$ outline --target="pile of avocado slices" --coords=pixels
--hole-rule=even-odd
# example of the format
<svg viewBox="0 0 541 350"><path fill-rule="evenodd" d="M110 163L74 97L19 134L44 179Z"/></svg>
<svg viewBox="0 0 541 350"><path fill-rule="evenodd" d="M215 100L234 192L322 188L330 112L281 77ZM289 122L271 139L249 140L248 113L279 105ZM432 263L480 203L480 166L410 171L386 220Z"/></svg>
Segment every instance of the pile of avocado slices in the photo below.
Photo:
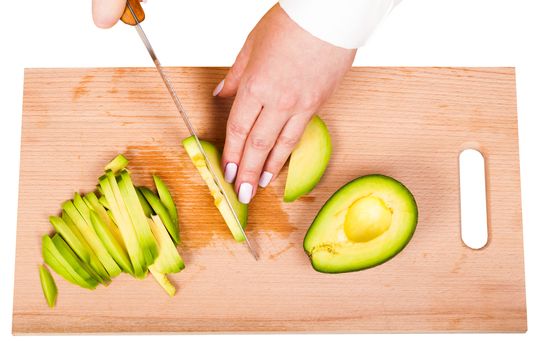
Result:
<svg viewBox="0 0 541 350"><path fill-rule="evenodd" d="M180 234L177 208L165 183L157 175L153 176L158 194L147 188L135 186L127 169L128 161L123 155L118 155L105 168L105 174L99 178L97 193L92 192L82 195L75 193L74 197L62 204L61 215L49 217L55 233L42 236L42 254L45 264L66 280L83 288L94 289L100 284L107 285L122 272L129 274L138 279L144 279L149 271L161 286L172 297L176 291L166 275L180 272L184 267L184 262L177 249L180 239ZM42 265L40 269L40 279L43 291L48 304L53 307L56 301L57 288L53 278L46 266Z"/></svg>

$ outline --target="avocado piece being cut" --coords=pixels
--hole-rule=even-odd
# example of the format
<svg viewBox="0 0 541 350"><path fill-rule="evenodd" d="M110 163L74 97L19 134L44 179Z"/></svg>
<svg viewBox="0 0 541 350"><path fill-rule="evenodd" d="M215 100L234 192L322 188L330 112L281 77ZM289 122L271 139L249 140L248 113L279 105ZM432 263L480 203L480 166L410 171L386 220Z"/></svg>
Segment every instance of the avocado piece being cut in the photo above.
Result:
<svg viewBox="0 0 541 350"><path fill-rule="evenodd" d="M390 259L400 252L407 244L413 235L417 224L418 212L414 197L406 187L395 179L382 175L375 174L361 177L354 180L343 186L326 202L317 215L304 238L304 250L310 258L314 269L321 272L334 273L357 271L378 265Z"/></svg>
<svg viewBox="0 0 541 350"><path fill-rule="evenodd" d="M52 308L55 306L58 292L56 284L51 274L45 265L39 265L39 271L40 281L43 293L48 305Z"/></svg>
<svg viewBox="0 0 541 350"><path fill-rule="evenodd" d="M214 203L220 212L233 236L237 242L241 242L246 239L239 228L237 223L227 203L224 199L207 166L203 155L200 151L195 138L192 135L181 142L209 189L214 199ZM200 140L201 145L210 162L213 169L230 202L243 228L246 227L248 216L248 206L238 201L233 185L226 182L223 176L220 163L221 158L221 154L214 145L206 141Z"/></svg>
<svg viewBox="0 0 541 350"><path fill-rule="evenodd" d="M304 195L312 191L314 187L318 184L326 169L331 156L332 148L330 134L324 122L319 116L315 115L308 124L299 142L293 151L290 158L284 196L284 202L292 202Z"/></svg>

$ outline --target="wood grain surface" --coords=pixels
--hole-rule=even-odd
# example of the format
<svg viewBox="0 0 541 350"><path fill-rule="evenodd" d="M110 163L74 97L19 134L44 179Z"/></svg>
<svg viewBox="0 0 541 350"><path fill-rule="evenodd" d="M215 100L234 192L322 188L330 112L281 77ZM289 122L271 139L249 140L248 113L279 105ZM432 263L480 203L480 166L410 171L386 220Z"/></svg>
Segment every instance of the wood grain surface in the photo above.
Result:
<svg viewBox="0 0 541 350"><path fill-rule="evenodd" d="M514 69L503 68L354 68L340 88L320 112L332 134L334 150L328 170L314 192L296 202L287 204L281 200L286 175L284 171L270 187L260 192L250 206L248 231L262 258L256 263L244 245L235 243L219 215L205 186L179 142L188 135L155 69L143 68L118 68L110 69L27 69L25 73L13 326L15 334L56 333L255 332L525 332L526 326L519 163ZM92 191L105 163L121 151L129 158L136 182L151 186L151 174L159 174L168 184L179 208L182 241L180 249L188 267L171 278L179 292L170 299L151 277L141 282L123 274L110 285L91 292L56 278L59 291L57 308L48 309L40 288L38 266L41 262L40 237L51 230L47 216L59 213L61 202L71 197L74 191ZM413 192L419 206L419 224L412 241L397 257L380 266L360 272L331 275L314 272L302 248L303 236L320 207L342 185L358 176L379 172L401 180ZM166 68L201 137L222 145L226 120L232 100L212 98L212 89L225 76L226 68ZM480 149L486 158L489 241L485 248L474 252L461 242L459 210L458 153L469 145Z"/></svg>

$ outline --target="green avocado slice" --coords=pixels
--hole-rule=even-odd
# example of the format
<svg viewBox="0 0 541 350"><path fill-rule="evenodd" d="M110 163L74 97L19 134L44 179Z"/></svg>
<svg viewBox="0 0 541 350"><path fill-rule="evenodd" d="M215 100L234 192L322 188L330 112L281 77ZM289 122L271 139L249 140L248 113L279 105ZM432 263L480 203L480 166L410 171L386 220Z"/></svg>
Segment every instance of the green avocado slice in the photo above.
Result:
<svg viewBox="0 0 541 350"><path fill-rule="evenodd" d="M124 155L120 154L119 154L104 167L104 171L110 170L115 174L119 172L128 166L129 161L128 160Z"/></svg>
<svg viewBox="0 0 541 350"><path fill-rule="evenodd" d="M151 207L148 202L143 195L139 187L136 187L137 196L138 196L140 203L147 218L150 218L154 213Z"/></svg>
<svg viewBox="0 0 541 350"><path fill-rule="evenodd" d="M50 221L57 232L70 246L80 258L83 261L91 267L93 276L99 283L110 281L110 276L99 259L88 243L84 236L77 227L65 210L62 210L62 217L50 217ZM77 237L77 241L74 241L73 237Z"/></svg>
<svg viewBox="0 0 541 350"><path fill-rule="evenodd" d="M148 219L149 224L155 237L159 247L159 255L152 266L157 271L164 274L180 272L184 267L184 263L174 243L171 239L169 234L159 216L155 215L150 219Z"/></svg>
<svg viewBox="0 0 541 350"><path fill-rule="evenodd" d="M121 269L120 268L108 252L91 225L88 223L72 201L67 201L63 203L62 208L73 222L100 261L110 277L115 277L121 273ZM80 205L85 207L87 212L88 210L85 202L81 200Z"/></svg>
<svg viewBox="0 0 541 350"><path fill-rule="evenodd" d="M58 292L56 284L53 277L45 265L39 265L39 271L40 281L43 293L48 305L52 308L55 306Z"/></svg>
<svg viewBox="0 0 541 350"><path fill-rule="evenodd" d="M236 241L241 242L246 239L239 228L237 223L221 193L218 186L214 181L213 177L206 165L204 157L201 153L194 136L186 138L181 142L201 176L208 187L214 199L214 204L218 209ZM246 227L248 216L248 205L239 202L232 184L226 182L222 173L220 164L221 154L214 145L206 141L200 140L201 145L211 164L221 185L224 189L228 198L232 205L243 228Z"/></svg>
<svg viewBox="0 0 541 350"><path fill-rule="evenodd" d="M329 132L326 125L320 117L316 115L311 120L307 126L298 144L293 151L290 157L284 195L284 202L292 202L304 195L312 191L314 187L318 184L326 169L329 162L332 150L331 139Z"/></svg>
<svg viewBox="0 0 541 350"><path fill-rule="evenodd" d="M123 271L128 273L133 274L133 269L130 262L129 256L117 240L114 235L107 226L94 211L91 211L90 214L92 225L95 231L111 256L112 256L116 263L121 267ZM104 216L108 218L107 214Z"/></svg>
<svg viewBox="0 0 541 350"><path fill-rule="evenodd" d="M168 211L157 195L149 189L145 187L139 187L139 189L156 214L160 217L171 237L176 244L180 243L180 239L179 228L174 223L170 216Z"/></svg>
<svg viewBox="0 0 541 350"><path fill-rule="evenodd" d="M412 237L417 224L418 212L414 197L406 187L395 179L382 175L375 174L361 177L350 182L334 193L317 214L304 239L304 250L310 258L314 269L321 272L331 273L350 272L369 268L381 264L395 256L405 247Z"/></svg>
<svg viewBox="0 0 541 350"><path fill-rule="evenodd" d="M157 243L148 223L147 218L141 205L130 176L126 170L120 171L120 177L117 182L124 202L126 206L127 211L132 222L145 258L146 266L152 265L158 255L158 248Z"/></svg>
<svg viewBox="0 0 541 350"><path fill-rule="evenodd" d="M56 272L67 280L84 288L91 289L95 289L99 282L92 278L85 278L77 272L84 270L82 266L77 263L75 267L71 265L64 254L69 255L69 258L73 257L77 258L75 254L72 256L65 252L58 249L58 247L48 235L44 235L42 239L42 254L47 265L48 265ZM60 236L56 235L53 237L59 237L55 240L58 242L58 238L62 239Z"/></svg>
<svg viewBox="0 0 541 350"><path fill-rule="evenodd" d="M161 201L167 210L176 228L179 226L178 212L174 201L168 188L161 178L155 175L153 177L159 197Z"/></svg>
<svg viewBox="0 0 541 350"><path fill-rule="evenodd" d="M118 185L112 171L108 170L104 176L100 177L99 182L101 188L107 201L110 206L110 211L107 213L111 215L113 221L117 224L125 245L133 268L135 278L144 278L146 275L146 265L144 255L134 228L126 208Z"/></svg>

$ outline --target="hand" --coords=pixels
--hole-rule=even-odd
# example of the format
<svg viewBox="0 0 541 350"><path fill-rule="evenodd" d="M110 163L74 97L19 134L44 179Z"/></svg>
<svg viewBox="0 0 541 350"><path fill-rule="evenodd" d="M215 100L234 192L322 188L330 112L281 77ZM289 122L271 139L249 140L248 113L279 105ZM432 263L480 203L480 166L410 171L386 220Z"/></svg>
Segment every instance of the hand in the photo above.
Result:
<svg viewBox="0 0 541 350"><path fill-rule="evenodd" d="M226 137L222 161L226 180L231 183L235 180L235 186L240 202L248 203L256 193L257 186L266 187L278 174L302 135L307 124L313 115L333 92L351 66L356 50L345 49L334 46L311 35L296 24L277 4L262 18L249 35L234 64L222 82L216 87L213 95L223 97L236 95L227 124Z"/></svg>
<svg viewBox="0 0 541 350"><path fill-rule="evenodd" d="M93 20L96 26L100 28L109 28L115 25L121 17L123 13L126 6L126 0L92 0L92 8Z"/></svg>

